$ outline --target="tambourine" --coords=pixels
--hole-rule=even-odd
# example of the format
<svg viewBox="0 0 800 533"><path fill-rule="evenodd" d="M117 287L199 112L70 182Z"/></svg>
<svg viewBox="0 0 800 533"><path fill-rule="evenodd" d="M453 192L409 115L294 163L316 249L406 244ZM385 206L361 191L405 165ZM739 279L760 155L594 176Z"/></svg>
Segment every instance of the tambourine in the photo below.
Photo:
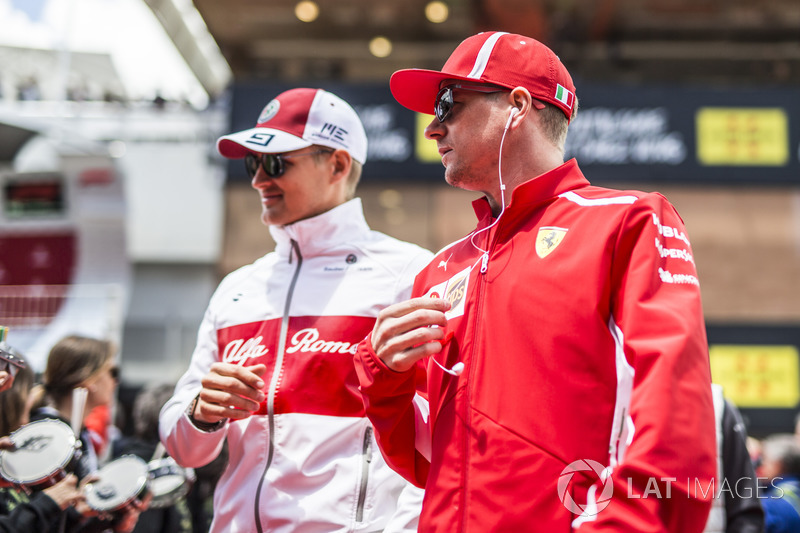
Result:
<svg viewBox="0 0 800 533"><path fill-rule="evenodd" d="M54 419L43 419L24 425L12 433L10 437L16 449L0 451L0 476L17 486L29 490L40 490L54 485L72 471L81 454L80 449L81 445L69 425Z"/></svg>
<svg viewBox="0 0 800 533"><path fill-rule="evenodd" d="M151 478L150 485L150 491L153 497L149 508L161 508L171 506L188 493L195 481L196 477L193 469L180 467L172 457L165 457L161 459L150 461L148 467Z"/></svg>
<svg viewBox="0 0 800 533"><path fill-rule="evenodd" d="M125 510L135 502L143 500L149 491L149 476L147 463L139 457L132 455L124 455L108 463L94 474L99 479L85 486L85 493L86 503L93 509L99 512L112 513Z"/></svg>

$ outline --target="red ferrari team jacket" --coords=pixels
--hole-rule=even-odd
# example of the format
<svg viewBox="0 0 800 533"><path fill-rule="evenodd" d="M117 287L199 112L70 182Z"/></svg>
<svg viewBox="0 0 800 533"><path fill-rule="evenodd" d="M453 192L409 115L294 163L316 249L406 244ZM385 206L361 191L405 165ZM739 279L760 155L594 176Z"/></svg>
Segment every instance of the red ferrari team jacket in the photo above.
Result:
<svg viewBox="0 0 800 533"><path fill-rule="evenodd" d="M512 200L496 225L483 232L494 220L485 198L473 203L479 222L475 232L443 249L416 278L413 295L447 298L451 302L445 347L434 359L448 369L461 361L466 367L459 377L444 372L431 361L416 371L394 373L375 355L368 336L354 356L367 411L388 464L426 491L419 531L428 532L702 532L714 493L715 435L707 343L693 253L681 218L663 196L635 191L616 191L590 185L573 160L514 189ZM416 410L412 401L420 376L426 374L430 416Z"/></svg>

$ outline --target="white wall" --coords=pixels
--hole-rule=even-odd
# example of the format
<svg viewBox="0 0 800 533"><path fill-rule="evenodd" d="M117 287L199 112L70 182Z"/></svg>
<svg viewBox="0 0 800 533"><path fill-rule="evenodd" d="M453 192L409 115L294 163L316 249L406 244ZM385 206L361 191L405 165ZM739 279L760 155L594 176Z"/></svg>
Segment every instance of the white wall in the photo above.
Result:
<svg viewBox="0 0 800 533"><path fill-rule="evenodd" d="M119 160L119 165L125 176L128 211L127 241L130 259L134 262L168 262L213 263L217 261L221 246L223 215L223 168L210 160L207 143L163 142L127 143L126 155Z"/></svg>

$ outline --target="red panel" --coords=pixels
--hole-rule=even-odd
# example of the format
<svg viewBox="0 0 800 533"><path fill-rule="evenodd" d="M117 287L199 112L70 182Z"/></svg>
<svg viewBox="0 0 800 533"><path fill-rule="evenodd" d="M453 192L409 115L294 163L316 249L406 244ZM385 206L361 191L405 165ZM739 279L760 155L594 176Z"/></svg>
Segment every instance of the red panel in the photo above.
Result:
<svg viewBox="0 0 800 533"><path fill-rule="evenodd" d="M0 286L18 286L13 294L5 292L0 295L0 323L13 327L36 326L46 326L58 312L63 304L67 288L74 278L77 252L77 237L72 231L44 234L39 233L31 234L0 235Z"/></svg>
<svg viewBox="0 0 800 533"><path fill-rule="evenodd" d="M114 182L114 170L111 168L98 167L94 168L89 168L81 172L79 178L79 183L83 186L107 185Z"/></svg>
<svg viewBox="0 0 800 533"><path fill-rule="evenodd" d="M355 347L373 327L375 318L337 316L333 317L295 317L290 320L283 367L275 399L275 413L308 413L335 416L364 416L364 411L352 360ZM250 366L259 363L267 364L265 379L267 386L273 373L278 346L280 319L274 319L269 321L235 326L218 331L218 340L221 360ZM266 414L266 402L259 409L259 414Z"/></svg>
<svg viewBox="0 0 800 533"><path fill-rule="evenodd" d="M0 235L0 285L69 285L73 279L77 253L77 236L71 231L61 233Z"/></svg>

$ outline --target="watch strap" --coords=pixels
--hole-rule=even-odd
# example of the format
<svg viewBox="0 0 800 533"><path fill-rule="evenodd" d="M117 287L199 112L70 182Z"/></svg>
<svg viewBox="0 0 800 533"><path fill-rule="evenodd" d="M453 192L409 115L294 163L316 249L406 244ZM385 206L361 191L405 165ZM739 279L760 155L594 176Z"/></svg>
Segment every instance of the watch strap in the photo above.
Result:
<svg viewBox="0 0 800 533"><path fill-rule="evenodd" d="M199 400L199 394L193 398L187 409L186 413L191 423L198 429L204 432L214 432L220 429L224 426L226 419L222 419L214 423L211 423L198 420L193 416L197 404Z"/></svg>

